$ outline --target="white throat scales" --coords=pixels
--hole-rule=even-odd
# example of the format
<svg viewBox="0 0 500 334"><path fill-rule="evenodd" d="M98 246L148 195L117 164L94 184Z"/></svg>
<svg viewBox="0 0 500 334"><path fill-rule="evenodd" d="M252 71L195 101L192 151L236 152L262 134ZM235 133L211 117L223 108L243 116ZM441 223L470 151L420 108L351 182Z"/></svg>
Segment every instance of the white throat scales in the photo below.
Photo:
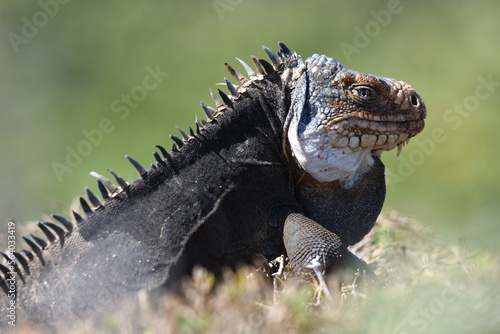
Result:
<svg viewBox="0 0 500 334"><path fill-rule="evenodd" d="M365 149L360 147L354 148L347 147L339 148L331 147L331 143L336 140L335 136L330 136L324 133L319 133L311 129L299 130L298 122L292 121L288 133L288 137L292 151L299 165L315 179L320 182L342 181L344 185L348 187L362 174L371 167L374 161L369 149Z"/></svg>
<svg viewBox="0 0 500 334"><path fill-rule="evenodd" d="M318 77L327 78L330 82L335 76L335 72L342 66L330 57L315 55L306 60L308 71L304 71L296 86L292 96L291 115L287 136L293 153L299 165L314 178L320 182L341 181L344 187L350 187L356 180L360 176L373 165L374 161L369 148L363 148L353 142L349 147L349 139L341 136L327 127L328 116L331 112L329 104L327 100L337 96L338 92L322 82L317 82ZM309 78L311 74L315 76L313 80Z"/></svg>

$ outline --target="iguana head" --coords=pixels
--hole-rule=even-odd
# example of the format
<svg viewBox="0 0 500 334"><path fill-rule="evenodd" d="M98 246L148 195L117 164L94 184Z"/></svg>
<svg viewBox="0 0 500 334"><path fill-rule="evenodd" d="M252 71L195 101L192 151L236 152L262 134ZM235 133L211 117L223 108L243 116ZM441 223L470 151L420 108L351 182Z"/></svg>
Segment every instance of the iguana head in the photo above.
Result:
<svg viewBox="0 0 500 334"><path fill-rule="evenodd" d="M362 73L347 69L331 58L315 54L304 62L298 57L295 61L296 65L287 76L293 89L287 136L293 154L298 164L317 181L324 182L339 180L350 180L359 172L371 165L374 156L379 156L382 152L398 148L398 154L409 139L423 130L426 108L421 98L410 85L401 81Z"/></svg>

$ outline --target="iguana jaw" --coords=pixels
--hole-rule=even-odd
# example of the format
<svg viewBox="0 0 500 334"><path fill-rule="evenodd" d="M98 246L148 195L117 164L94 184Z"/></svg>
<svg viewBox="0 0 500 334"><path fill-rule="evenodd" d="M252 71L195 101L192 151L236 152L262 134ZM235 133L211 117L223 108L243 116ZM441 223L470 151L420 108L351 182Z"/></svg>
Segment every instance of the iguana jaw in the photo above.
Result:
<svg viewBox="0 0 500 334"><path fill-rule="evenodd" d="M379 155L384 151L388 151L398 147L398 157L403 146L408 143L411 138L423 130L424 124L424 120L403 121L399 122L395 121L374 121L361 118L350 117L338 121L333 124L328 131L329 142L332 149L342 149L347 147L353 149L359 148L369 150L372 155Z"/></svg>

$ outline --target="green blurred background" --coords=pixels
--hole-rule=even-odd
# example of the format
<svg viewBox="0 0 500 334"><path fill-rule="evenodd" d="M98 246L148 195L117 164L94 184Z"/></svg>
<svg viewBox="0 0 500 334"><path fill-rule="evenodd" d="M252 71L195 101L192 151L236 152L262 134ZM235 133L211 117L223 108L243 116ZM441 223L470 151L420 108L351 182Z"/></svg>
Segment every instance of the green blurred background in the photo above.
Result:
<svg viewBox="0 0 500 334"><path fill-rule="evenodd" d="M94 179L88 174L91 169L107 176L106 167L112 168L130 181L137 175L122 155L129 154L145 165L153 161L154 143L170 147L169 134L176 132L174 124L189 129L196 115L203 117L197 99L212 103L207 90L228 75L223 64L239 65L234 57L249 60L250 55L264 56L260 44L276 49L278 41L283 41L304 57L319 53L334 57L345 66L356 70L399 79L410 83L423 97L428 109L427 128L405 148L398 159L394 151L382 155L388 170L389 188L385 210L394 209L423 221L454 242L462 236L475 247L498 250L498 226L500 215L499 153L496 146L500 141L500 85L500 3L493 1L316 1L263 1L241 0L140 2L136 1L9 1L1 3L0 32L2 39L0 47L0 220L3 225L10 218L20 222L39 219L52 212L67 214L70 206L86 185L96 190ZM110 119L113 127L72 170L57 177L53 162L65 163L68 147L75 149L86 139L82 131L96 129L103 118ZM113 110L113 103L143 83L148 67L169 73L122 120ZM485 87L480 78L494 83Z"/></svg>

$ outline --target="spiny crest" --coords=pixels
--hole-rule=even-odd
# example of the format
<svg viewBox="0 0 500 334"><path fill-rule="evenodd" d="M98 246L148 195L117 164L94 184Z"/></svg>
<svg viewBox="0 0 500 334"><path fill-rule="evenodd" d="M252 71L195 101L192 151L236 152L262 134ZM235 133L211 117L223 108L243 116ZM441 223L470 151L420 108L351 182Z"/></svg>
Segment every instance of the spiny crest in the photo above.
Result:
<svg viewBox="0 0 500 334"><path fill-rule="evenodd" d="M210 94L215 104L215 108L211 107L199 100L200 105L208 120L199 121L196 117L196 131L190 128L189 134L180 127L176 127L183 139L173 135L169 136L174 142L172 149L173 154L179 153L181 148L189 141L195 139L202 129L212 122L217 122L217 116L228 109L232 109L234 102L238 100L254 82L264 80L267 75L283 71L285 64L285 60L294 55L284 43L279 42L280 49L277 54L267 47L263 47L271 62L251 55L255 70L241 59L236 58L243 67L248 76L246 77L226 62L225 65L230 74L238 81L239 85L232 84L230 80L225 77L222 85L228 89L229 95L220 90L218 97L211 88ZM24 276L29 274L29 262L37 258L45 265L42 250L47 248L52 243L58 242L62 248L66 239L76 226L84 222L85 218L78 213L71 210L75 223L64 217L53 213L50 217L63 226L50 222L38 222L37 224L47 241L33 234L23 237L30 250L23 250L21 254L13 251L11 256L3 252L0 253L8 263L12 264L12 269L6 264L0 264L0 288L7 292L6 280L10 275L10 271L14 270L24 282ZM104 176L93 171L89 174L97 179L97 185L104 202L100 201L96 195L86 186L85 191L87 199L80 197L79 201L85 216L92 215L95 210L104 209L106 201L111 199L120 193L124 191L128 194L129 184L119 175L112 170L108 168L108 172L114 177L117 185ZM175 170L171 154L162 146L155 145L163 157L157 152L152 152L157 165L151 164L152 168L170 165ZM148 172L143 166L127 154L125 157L137 171L141 179L148 178Z"/></svg>
<svg viewBox="0 0 500 334"><path fill-rule="evenodd" d="M284 71L286 60L294 55L284 43L279 42L280 49L276 55L270 48L263 46L264 50L272 63L251 55L251 59L255 66L255 71L243 59L235 58L240 62L248 76L246 77L226 62L225 65L230 74L238 81L239 85L233 84L228 78L224 78L224 82L217 85L225 86L229 92L229 95L218 88L218 95L210 88L210 94L215 104L215 108L210 107L201 101L199 101L201 107L208 119L200 122L196 119L197 133L206 126L209 122L216 122L216 117L228 109L232 109L236 101L246 92L246 88L254 84L254 82L264 80L266 76L274 73ZM181 134L182 138L172 135L169 137L174 141L172 152L177 153L190 140L196 137L193 131L189 135L179 127L176 127Z"/></svg>
<svg viewBox="0 0 500 334"><path fill-rule="evenodd" d="M238 81L240 85L234 85L226 78L224 78L224 83L218 84L221 85L226 86L230 94L229 96L219 90L219 94L223 102L210 89L210 93L216 105L216 112L211 112L211 116L214 117L220 112L222 112L236 100L246 91L245 88L250 86L255 82L265 79L266 75L281 71L284 69L285 60L293 55L293 54L285 44L279 41L280 49L276 55L270 48L263 46L263 48L271 61L271 63L263 59L252 56L250 57L255 66L255 72L247 63L240 59L236 58L244 68L249 78L247 78L226 62L225 65L230 74ZM205 108L201 105L205 112Z"/></svg>

